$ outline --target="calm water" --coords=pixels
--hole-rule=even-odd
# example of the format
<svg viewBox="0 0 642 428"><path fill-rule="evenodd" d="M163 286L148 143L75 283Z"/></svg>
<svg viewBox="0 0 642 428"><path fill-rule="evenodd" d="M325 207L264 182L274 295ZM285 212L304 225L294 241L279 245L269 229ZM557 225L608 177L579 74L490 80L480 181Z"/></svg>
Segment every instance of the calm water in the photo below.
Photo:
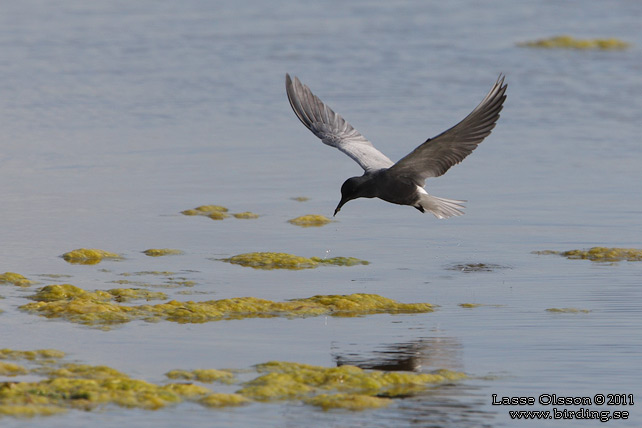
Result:
<svg viewBox="0 0 642 428"><path fill-rule="evenodd" d="M197 283L191 296L172 295L180 300L251 296L279 300L323 294L374 293L406 302L431 302L441 306L435 313L417 315L225 321L194 325L133 322L107 332L18 312L30 291L1 287L1 346L18 349L57 348L84 363L109 365L138 378L162 383L166 371L177 368L244 368L273 359L331 366L346 363L372 367L402 364L422 370L450 368L467 372L471 379L393 403L388 409L352 413L322 411L296 403L258 404L231 410L209 410L189 403L156 412L116 409L27 420L2 419L2 427L167 426L300 426L303 420L309 427L394 426L515 426L506 407L491 405L491 396L633 394L641 402L642 324L642 263L599 264L531 254L532 250L565 250L595 246L642 247L642 140L642 4L635 2L493 2L382 2L194 1L173 2L4 1L0 6L0 184L1 221L0 272L14 271L48 284L41 274L71 274L65 281L87 289L107 289L126 272L167 269ZM497 128L470 158L427 186L437 196L469 200L465 216L444 221L373 199L347 203L335 223L318 229L298 229L285 220L308 213L332 215L344 179L362 172L348 157L320 143L296 120L286 100L283 81L286 71L299 77L392 159L400 158L420 143L456 123L478 103L501 71L507 74L508 98ZM283 251L305 256L353 256L371 261L369 266L292 271L256 271L211 260L248 251ZM585 37L617 37L634 44L624 52L541 51L515 47L517 42L561 34ZM100 248L124 254L125 261L89 266L68 265L57 256L76 247ZM181 210L211 203L261 214L260 219L215 221L178 215ZM641 403L629 407L603 406L601 410L629 410L629 421L609 421L606 426L641 426ZM148 258L139 251L158 247L181 248L183 256ZM597 421L518 422L526 426L599 426ZM469 262L499 265L491 272L461 272L452 267ZM591 313L559 314L545 312L550 307L587 308ZM480 303L488 305L466 310L459 303ZM308 196L308 203L294 202L293 196Z"/></svg>

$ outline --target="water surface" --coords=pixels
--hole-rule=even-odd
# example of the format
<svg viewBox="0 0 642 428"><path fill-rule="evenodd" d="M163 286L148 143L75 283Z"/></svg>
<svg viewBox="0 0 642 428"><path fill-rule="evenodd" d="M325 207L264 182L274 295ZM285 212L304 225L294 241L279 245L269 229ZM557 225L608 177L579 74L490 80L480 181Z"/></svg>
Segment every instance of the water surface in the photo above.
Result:
<svg viewBox="0 0 642 428"><path fill-rule="evenodd" d="M323 294L373 293L405 302L430 302L441 306L434 313L356 318L250 319L191 325L133 322L107 332L18 312L30 292L2 285L2 347L18 349L57 348L84 363L109 365L138 378L162 383L166 371L177 368L244 368L270 360L287 360L319 365L358 364L366 367L461 370L471 378L395 402L390 408L355 413L318 410L295 402L259 404L227 410L209 410L190 403L154 412L118 409L27 420L2 419L2 426L177 426L299 426L304 419L309 426L515 426L505 407L491 405L491 394L506 396L633 394L640 392L642 265L634 262L598 263L530 254L535 250L564 250L597 246L640 247L642 152L640 147L642 7L639 3L500 2L485 6L474 2L208 2L195 0L179 2L4 2L0 9L0 179L1 223L0 272L13 271L48 284L41 274L72 275L64 280L86 289L111 289L124 272L171 270L196 283L191 296L168 293L179 300L250 296L280 300ZM392 159L399 159L420 143L458 122L479 102L501 71L507 75L508 99L495 132L462 164L427 185L436 196L468 200L465 216L444 221L375 199L347 203L334 223L321 228L298 228L285 221L306 213L332 215L344 179L362 172L348 157L320 143L295 119L284 93L284 73L296 75ZM370 261L371 265L294 271L258 271L212 260L250 251L282 251L304 256L351 256ZM617 37L634 44L629 50L612 52L525 49L515 43L559 34L587 37ZM181 216L181 210L212 203L262 215L258 220L213 220ZM69 265L57 256L80 246L122 253L126 260L90 266ZM606 405L605 410L630 410L628 421L609 421L609 426L640 426L639 403L626 409ZM151 258L139 253L147 248L181 248L182 256ZM595 426L597 422L548 420L530 423L534 426ZM498 266L490 271L457 271L452 266L481 263ZM586 308L590 313L549 313L546 308ZM460 303L481 303L485 306L462 308ZM297 195L311 198L306 203L291 200Z"/></svg>

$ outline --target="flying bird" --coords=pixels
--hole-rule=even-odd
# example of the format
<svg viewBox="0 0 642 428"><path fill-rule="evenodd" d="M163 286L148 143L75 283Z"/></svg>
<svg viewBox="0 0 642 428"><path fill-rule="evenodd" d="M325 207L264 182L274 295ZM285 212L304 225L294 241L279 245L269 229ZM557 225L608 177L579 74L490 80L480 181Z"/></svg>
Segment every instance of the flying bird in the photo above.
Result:
<svg viewBox="0 0 642 428"><path fill-rule="evenodd" d="M472 112L456 125L433 138L427 140L395 164L359 132L312 93L308 86L286 74L286 91L292 109L303 124L325 144L339 149L358 163L364 170L364 174L346 179L341 188L341 199L334 213L335 217L347 201L362 197L369 198L376 197L391 203L411 206L422 212L429 211L439 219L462 215L465 201L442 198L428 194L424 188L426 179L443 175L454 165L462 161L489 135L496 124L505 99L507 86L504 82L504 76L500 74L496 82L482 101Z"/></svg>

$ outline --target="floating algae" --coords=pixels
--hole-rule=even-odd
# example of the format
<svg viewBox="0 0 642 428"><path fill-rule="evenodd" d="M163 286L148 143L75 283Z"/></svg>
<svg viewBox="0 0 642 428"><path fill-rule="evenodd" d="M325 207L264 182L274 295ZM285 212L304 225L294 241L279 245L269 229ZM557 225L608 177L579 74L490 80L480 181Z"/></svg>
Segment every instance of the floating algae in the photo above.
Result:
<svg viewBox="0 0 642 428"><path fill-rule="evenodd" d="M89 292L73 285L69 284L56 284L54 285L50 285L40 288L34 295L30 296L31 299L43 302L47 302L63 300L68 300L76 298L87 297L98 300L109 300L111 297L108 293L100 291L93 292Z"/></svg>
<svg viewBox="0 0 642 428"><path fill-rule="evenodd" d="M433 373L389 372L377 370L364 370L355 366L346 365L330 368L290 362L273 361L255 366L258 373L267 373L247 383L237 393L259 401L267 401L300 398L306 398L312 395L330 391L339 393L383 397L402 397L424 390L428 385L466 378L466 374L445 370L441 370ZM324 400L320 399L318 404L325 408L330 406L330 400ZM322 406L321 402L327 403Z"/></svg>
<svg viewBox="0 0 642 428"><path fill-rule="evenodd" d="M25 374L28 372L24 367L17 364L0 361L0 375L5 376L15 376Z"/></svg>
<svg viewBox="0 0 642 428"><path fill-rule="evenodd" d="M52 349L44 349L28 351L21 351L5 348L0 350L0 359L19 360L24 360L46 362L63 358L66 356L64 352Z"/></svg>
<svg viewBox="0 0 642 428"><path fill-rule="evenodd" d="M164 374L170 379L194 380L206 383L210 383L216 381L226 383L232 383L234 379L234 374L228 371L212 369L197 369L192 371L182 370L172 370Z"/></svg>
<svg viewBox="0 0 642 428"><path fill-rule="evenodd" d="M351 394L339 393L337 394L321 394L305 400L303 401L307 404L320 407L324 410L338 408L356 411L361 410L385 407L389 405L392 401L391 399L365 395L361 394Z"/></svg>
<svg viewBox="0 0 642 428"><path fill-rule="evenodd" d="M374 294L357 293L349 295L319 295L308 298L291 300L291 302L295 302L318 305L328 309L331 315L346 317L385 313L393 314L406 313L424 313L434 311L434 305L427 303L418 303L410 304L402 303Z"/></svg>
<svg viewBox="0 0 642 428"><path fill-rule="evenodd" d="M183 215L194 216L199 215L208 217L214 220L222 220L229 217L228 211L229 211L226 207L215 205L203 205L205 206L200 206L193 209L185 210L181 212ZM254 219L259 218L258 214L247 211L245 212L231 214L236 218L239 219Z"/></svg>
<svg viewBox="0 0 642 428"><path fill-rule="evenodd" d="M191 209L180 212L184 215L193 216L199 215L208 217L214 220L222 220L230 216L227 214L228 210L226 207L215 205L204 205Z"/></svg>
<svg viewBox="0 0 642 428"><path fill-rule="evenodd" d="M69 284L43 286L38 292L28 298L36 301L19 307L19 309L40 314L50 318L64 318L70 321L85 324L98 324L107 325L127 322L131 320L131 313L135 312L135 308L112 303L111 300L118 302L136 299L166 299L164 293L154 292L138 289L113 289L105 291L98 290L90 292Z"/></svg>
<svg viewBox="0 0 642 428"><path fill-rule="evenodd" d="M251 401L239 394L234 394L212 393L198 400L198 404L199 403L207 407L214 408L226 407L231 406L236 406L246 404Z"/></svg>
<svg viewBox="0 0 642 428"><path fill-rule="evenodd" d="M330 265L343 266L367 265L371 264L368 261L362 260L352 257L340 257L326 258L312 257L311 260L321 264L326 264Z"/></svg>
<svg viewBox="0 0 642 428"><path fill-rule="evenodd" d="M373 294L364 294L315 296L305 299L295 299L283 302L276 302L250 297L246 297L196 302L182 302L174 300L153 305L122 305L117 303L122 296L128 295L120 291L113 294L114 290L89 292L69 284L45 286L30 298L37 301L20 306L21 310L50 318L61 318L72 322L103 327L135 320L154 322L165 320L180 323L201 323L213 321L252 318L286 317L290 318L325 315L346 317L385 313L393 314L433 312L433 306L428 303L405 304ZM148 295L143 293L136 297L143 298Z"/></svg>
<svg viewBox="0 0 642 428"><path fill-rule="evenodd" d="M23 418L27 417L44 416L49 416L64 413L66 409L59 406L35 404L34 402L22 405L16 404L0 404L0 415L19 417ZM0 397L0 402L3 402L1 395ZM0 384L0 388L3 388L3 384Z"/></svg>
<svg viewBox="0 0 642 428"><path fill-rule="evenodd" d="M152 257L156 257L170 255L176 255L183 254L182 250L163 248L165 249L148 249L142 252L148 256Z"/></svg>
<svg viewBox="0 0 642 428"><path fill-rule="evenodd" d="M349 257L322 258L316 257L308 258L285 253L265 252L255 252L251 253L246 253L220 260L230 263L252 268L269 270L274 269L284 269L297 270L315 268L320 264L327 264L341 266L367 265L369 262L355 258Z"/></svg>
<svg viewBox="0 0 642 428"><path fill-rule="evenodd" d="M538 251L533 252L533 254L543 255L556 254L563 256L569 259L587 259L592 261L601 262L636 261L642 261L642 249L625 248L597 247L593 247L588 250L576 250L562 251L564 252L550 250Z"/></svg>
<svg viewBox="0 0 642 428"><path fill-rule="evenodd" d="M580 39L565 35L564 35L538 40L518 43L518 46L526 47L564 49L574 49L585 50L589 49L600 50L621 50L626 49L631 46L629 43L615 38L599 39Z"/></svg>
<svg viewBox="0 0 642 428"><path fill-rule="evenodd" d="M295 400L327 410L334 408L361 410L386 406L391 402L390 398L401 398L414 394L434 385L466 378L464 373L443 370L427 373L401 372L388 372L377 370L364 370L354 366L324 367L291 362L273 361L254 366L255 379L240 384L240 390L230 394L218 393L205 387L191 383L156 384L133 378L111 367L33 359L30 363L37 367L30 369L13 364L0 367L6 367L4 375L12 376L28 374L47 378L39 381L26 381L0 382L0 415L19 417L44 416L64 412L70 409L90 411L96 409L106 410L114 406L146 410L154 410L188 401L210 408L217 408L242 405L254 401L269 402L283 400ZM238 383L228 370L173 370L166 375L179 379L208 381L217 379L222 372L226 383ZM64 352L52 350L26 351L2 350L4 354L18 357L36 354L64 356Z"/></svg>
<svg viewBox="0 0 642 428"><path fill-rule="evenodd" d="M253 252L241 254L221 260L230 263L252 268L269 270L274 269L285 269L296 270L313 268L317 267L318 263L309 258L297 256L285 253L265 252Z"/></svg>
<svg viewBox="0 0 642 428"><path fill-rule="evenodd" d="M291 219L287 221L292 224L303 227L318 227L323 226L334 221L322 215L314 215L310 214Z"/></svg>
<svg viewBox="0 0 642 428"><path fill-rule="evenodd" d="M27 287L33 284L34 281L29 280L21 274L10 272L6 272L0 275L0 284L12 284L16 286L23 287Z"/></svg>
<svg viewBox="0 0 642 428"><path fill-rule="evenodd" d="M214 212L220 212L225 213L229 210L225 207L217 205L203 205L193 209L185 210L181 212L184 215L190 216L199 215L204 215L206 216Z"/></svg>
<svg viewBox="0 0 642 428"><path fill-rule="evenodd" d="M560 313L588 313L592 311L586 309L570 308L550 308L546 309L547 312Z"/></svg>
<svg viewBox="0 0 642 428"><path fill-rule="evenodd" d="M128 376L108 366L101 365L97 366L84 364L67 363L59 367L46 367L34 370L34 372L41 374L45 374L50 377L63 378L69 378L94 379L98 380L102 379L119 378L125 378Z"/></svg>
<svg viewBox="0 0 642 428"><path fill-rule="evenodd" d="M296 197L292 197L289 199L299 202L305 202L309 200L309 198L304 196L300 196Z"/></svg>
<svg viewBox="0 0 642 428"><path fill-rule="evenodd" d="M61 257L66 261L73 264L86 264L88 265L100 263L103 259L123 259L120 255L110 252L98 249L91 249L81 248L63 254Z"/></svg>
<svg viewBox="0 0 642 428"><path fill-rule="evenodd" d="M301 398L310 395L314 392L314 388L301 381L295 380L292 375L280 373L269 373L246 383L246 386L239 390L237 393L255 400L260 401L287 400Z"/></svg>
<svg viewBox="0 0 642 428"><path fill-rule="evenodd" d="M125 375L100 379L70 378L53 376L48 379L37 382L16 382L0 384L0 414L19 416L47 415L64 411L71 408L86 410L91 410L100 406L115 405L122 407L154 410L189 399L198 399L212 392L209 389L194 385L156 385L141 380L131 379Z"/></svg>
<svg viewBox="0 0 642 428"><path fill-rule="evenodd" d="M462 303L458 305L463 308L476 308L482 306L483 306L483 304L475 303Z"/></svg>
<svg viewBox="0 0 642 428"><path fill-rule="evenodd" d="M107 290L107 293L111 294L114 300L118 302L124 302L134 300L141 300L143 299L147 301L154 300L165 300L169 297L165 293L146 290L147 289L129 288L118 288L116 289L111 289Z"/></svg>
<svg viewBox="0 0 642 428"><path fill-rule="evenodd" d="M259 215L251 212L243 212L241 213L237 213L233 214L234 217L238 219L255 219L259 218Z"/></svg>
<svg viewBox="0 0 642 428"><path fill-rule="evenodd" d="M153 410L185 401L193 401L208 407L220 407L237 405L248 400L235 394L216 394L208 388L194 384L174 383L159 385L131 378L127 375L111 367L61 362L58 364L49 359L40 359L52 356L63 358L64 352L55 350L19 351L3 349L1 354L17 358L32 359L36 367L30 370L17 366L13 368L6 363L0 362L0 371L3 375L30 374L47 378L39 381L0 382L0 415L21 417L44 416L63 412L69 409L90 410L114 405L119 407ZM8 368L3 374L2 367Z"/></svg>

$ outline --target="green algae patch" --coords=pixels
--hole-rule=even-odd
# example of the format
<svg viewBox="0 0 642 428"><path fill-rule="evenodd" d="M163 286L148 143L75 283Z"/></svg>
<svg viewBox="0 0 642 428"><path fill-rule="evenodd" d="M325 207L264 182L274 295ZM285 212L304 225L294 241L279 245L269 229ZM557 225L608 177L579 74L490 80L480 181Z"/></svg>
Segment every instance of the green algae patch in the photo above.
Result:
<svg viewBox="0 0 642 428"><path fill-rule="evenodd" d="M76 379L60 377L53 377L46 380L35 382L16 382L7 387L0 386L0 404L8 410L6 414L10 414L11 409L19 410L24 406L33 406L27 415L34 414L46 414L48 408L59 410L71 409L91 410L101 406L114 405L127 408L137 408L151 410L159 409L171 404L179 403L196 395L203 396L211 392L209 389L192 385L186 388L172 384L161 386L138 380L125 377L117 377L102 379Z"/></svg>
<svg viewBox="0 0 642 428"><path fill-rule="evenodd" d="M0 350L0 359L17 360L42 361L46 361L60 359L66 357L64 352L52 349L45 349L26 351L13 350L11 349L5 348Z"/></svg>
<svg viewBox="0 0 642 428"><path fill-rule="evenodd" d="M315 215L309 214L292 219L288 220L288 223L302 227L318 227L323 226L329 223L333 222L333 220L326 217L322 215Z"/></svg>
<svg viewBox="0 0 642 428"><path fill-rule="evenodd" d="M623 248L593 247L588 250L574 250L562 252L561 255L570 259L588 259L594 261L605 261L609 262L626 260L629 261L642 261L642 249Z"/></svg>
<svg viewBox="0 0 642 428"><path fill-rule="evenodd" d="M66 261L73 264L84 264L88 265L100 263L104 259L118 260L123 258L120 255L110 252L98 249L91 249L81 248L63 254L61 257Z"/></svg>
<svg viewBox="0 0 642 428"><path fill-rule="evenodd" d="M475 303L462 303L458 305L463 308L476 308L482 306L483 306L483 304Z"/></svg>
<svg viewBox="0 0 642 428"><path fill-rule="evenodd" d="M19 405L4 405L0 404L0 415L23 418L27 417L46 416L50 416L66 412L65 408L57 406L31 404ZM3 384L0 384L0 388L2 388Z"/></svg>
<svg viewBox="0 0 642 428"><path fill-rule="evenodd" d="M197 369L192 371L182 370L172 370L164 374L170 379L196 380L200 382L209 383L213 382L232 383L234 380L234 374L228 371L212 369Z"/></svg>
<svg viewBox="0 0 642 428"><path fill-rule="evenodd" d="M136 312L134 307L115 304L110 301L126 300L143 295L149 297L151 292L147 290L131 290L115 289L107 291L96 291L90 292L69 284L43 286L38 292L29 298L36 301L19 307L20 310L38 314L50 318L62 318L73 322L90 325L95 324L107 325L127 322L131 320L131 313Z"/></svg>
<svg viewBox="0 0 642 428"><path fill-rule="evenodd" d="M65 300L66 301L82 299L102 302L112 300L119 302L142 299L147 300L163 300L167 299L167 294L160 292L156 292L144 289L132 288L119 288L103 291L99 290L90 292L70 284L55 284L43 287L37 292L28 298L41 302L53 302Z"/></svg>
<svg viewBox="0 0 642 428"><path fill-rule="evenodd" d="M597 262L639 261L642 261L642 249L609 247L593 247L587 250L552 251L554 250L535 251L533 254L544 255L553 254L557 254L570 259L576 259L589 260Z"/></svg>
<svg viewBox="0 0 642 428"><path fill-rule="evenodd" d="M340 393L336 394L321 394L304 400L305 403L313 406L320 407L324 410L328 410L337 408L355 411L385 407L392 403L392 399L365 395L361 394L351 394Z"/></svg>
<svg viewBox="0 0 642 428"><path fill-rule="evenodd" d="M550 308L546 309L547 312L558 313L588 313L592 311L586 309L572 308Z"/></svg>
<svg viewBox="0 0 642 428"><path fill-rule="evenodd" d="M251 402L246 398L239 394L212 393L202 398L198 401L201 405L212 408L216 408L243 405Z"/></svg>
<svg viewBox="0 0 642 428"><path fill-rule="evenodd" d="M315 268L321 265L349 266L362 265L368 265L370 262L351 257L341 257L325 258L315 257L309 258L286 253L266 252L253 252L241 254L228 258L219 260L226 262L252 268L265 270L280 269L298 270Z"/></svg>
<svg viewBox="0 0 642 428"><path fill-rule="evenodd" d="M153 316L170 321L181 323L200 323L212 321L251 318L292 317L299 317L320 315L329 312L326 308L315 305L296 302L276 302L250 297L244 297L200 302L181 302L173 300L166 303L139 308L148 311L148 317Z"/></svg>
<svg viewBox="0 0 642 428"><path fill-rule="evenodd" d="M165 249L148 249L142 252L146 255L152 257L157 257L169 255L179 255L184 253L181 250L164 248Z"/></svg>
<svg viewBox="0 0 642 428"><path fill-rule="evenodd" d="M229 215L225 213L221 212L215 212L205 215L209 218L213 220L222 220L228 217L229 217Z"/></svg>
<svg viewBox="0 0 642 428"><path fill-rule="evenodd" d="M0 375L5 376L15 376L25 374L28 372L24 367L17 364L0 361Z"/></svg>
<svg viewBox="0 0 642 428"><path fill-rule="evenodd" d="M27 278L20 274L12 272L6 272L0 275L0 284L12 284L16 286L23 287L27 287L35 283L32 281L27 279Z"/></svg>
<svg viewBox="0 0 642 428"><path fill-rule="evenodd" d="M229 370L173 370L165 375L172 379L181 379L189 382L158 384L131 378L126 374L108 366L71 363L35 359L29 363L37 367L30 370L16 364L5 363L0 366L1 374L8 376L28 374L45 378L38 381L0 381L0 416L25 417L54 415L72 409L87 411L111 409L115 407L146 410L155 410L186 402L191 402L212 409L243 405L253 401L272 402L284 400L297 401L327 410L335 408L354 411L384 407L392 402L389 398L403 398L444 383L466 378L464 373L442 370L430 373L394 372L361 369L354 366L324 367L292 362L272 361L254 366L254 370L244 372L254 372L256 377L248 382L238 383ZM190 381L208 382L222 380L226 383L238 384L240 389L233 393L219 393ZM51 350L23 351L3 350L3 354L16 358L31 357L35 354L64 356L64 352Z"/></svg>
<svg viewBox="0 0 642 428"><path fill-rule="evenodd" d="M566 35L561 35L548 38L518 43L518 46L535 48L558 49L598 50L623 50L631 47L630 43L614 38L609 38L581 39Z"/></svg>
<svg viewBox="0 0 642 428"><path fill-rule="evenodd" d="M205 205L194 208L182 211L181 214L189 216L205 216L210 218L214 220L222 220L229 217L227 208L222 206L216 205Z"/></svg>
<svg viewBox="0 0 642 428"><path fill-rule="evenodd" d="M68 378L95 379L99 380L103 379L122 378L128 378L128 376L110 367L102 365L95 366L93 365L69 363L56 368L48 367L36 370L39 373L47 374L49 377L62 378Z"/></svg>
<svg viewBox="0 0 642 428"><path fill-rule="evenodd" d="M197 401L213 393L210 389L198 385L174 383L159 385L131 378L127 375L111 367L71 363L57 363L50 360L33 360L38 367L28 370L16 365L0 362L0 366L6 369L3 375L29 374L47 377L42 381L0 382L0 415L19 417L46 416L63 412L69 409L89 410L111 406L154 410L187 400ZM64 356L63 351L49 350L27 351L2 350L4 355L8 355L14 358L31 358L35 352L37 356Z"/></svg>
<svg viewBox="0 0 642 428"><path fill-rule="evenodd" d="M144 289L134 288L119 288L107 290L107 293L111 294L114 300L118 302L125 302L133 300L144 300L148 301L155 300L165 300L169 297L165 293L152 291Z"/></svg>
<svg viewBox="0 0 642 428"><path fill-rule="evenodd" d="M163 293L156 293L146 290L126 289L100 290L89 292L69 284L43 286L37 293L29 297L33 302L20 306L20 310L51 318L59 318L76 323L103 327L138 320L153 322L164 320L180 323L201 323L222 320L281 317L292 318L324 315L345 317L387 313L392 314L433 312L433 305L426 303L401 303L375 294L319 295L308 298L277 302L251 297L243 297L196 302L190 301L182 302L174 300L153 305L122 305L118 303L124 300L139 298L151 299L164 297Z"/></svg>
<svg viewBox="0 0 642 428"><path fill-rule="evenodd" d="M237 213L233 214L234 217L238 219L255 219L259 218L259 215L251 212L240 212L242 213Z"/></svg>
<svg viewBox="0 0 642 428"><path fill-rule="evenodd" d="M28 298L42 302L49 302L63 300L67 300L86 297L99 300L106 300L110 299L110 294L103 292L89 292L82 289L71 284L55 284L42 287L33 295Z"/></svg>
<svg viewBox="0 0 642 428"><path fill-rule="evenodd" d="M294 255L285 253L267 252L253 252L236 255L232 257L220 260L230 263L237 264L246 267L251 267L257 269L271 270L272 269L283 269L298 270L318 267L318 263L309 258Z"/></svg>
<svg viewBox="0 0 642 428"><path fill-rule="evenodd" d="M434 311L434 306L429 303L400 303L394 300L373 294L357 293L349 295L319 295L308 298L290 300L293 302L318 305L328 310L331 315L344 317L386 313L392 314L409 313L424 313Z"/></svg>
<svg viewBox="0 0 642 428"><path fill-rule="evenodd" d="M279 373L270 373L260 377L249 382L241 389L237 393L246 397L259 401L289 400L294 399L301 398L312 393L314 388L302 382L295 381L291 375Z"/></svg>
<svg viewBox="0 0 642 428"><path fill-rule="evenodd" d="M228 212L228 209L225 207L217 205L205 205L194 208L182 211L181 214L189 216L200 215L206 215L210 214L214 212L224 212L222 213Z"/></svg>
<svg viewBox="0 0 642 428"><path fill-rule="evenodd" d="M251 398L258 401L265 401L291 399L305 399L309 397L330 392L382 397L402 397L425 390L427 386L465 378L466 374L444 370L431 373L396 372L389 372L377 370L365 370L355 366L346 365L332 368L289 362L274 361L255 366L257 371L264 374L248 382L237 393Z"/></svg>
<svg viewBox="0 0 642 428"><path fill-rule="evenodd" d="M126 306L113 304L109 302L105 302L82 298L77 299L48 302L33 302L19 307L18 309L50 318L59 318L76 323L88 325L94 325L105 326L124 323L128 322L132 320L132 313L136 309Z"/></svg>
<svg viewBox="0 0 642 428"><path fill-rule="evenodd" d="M356 258L352 257L341 257L325 258L313 257L310 259L317 263L329 265L344 266L369 265L370 262Z"/></svg>

